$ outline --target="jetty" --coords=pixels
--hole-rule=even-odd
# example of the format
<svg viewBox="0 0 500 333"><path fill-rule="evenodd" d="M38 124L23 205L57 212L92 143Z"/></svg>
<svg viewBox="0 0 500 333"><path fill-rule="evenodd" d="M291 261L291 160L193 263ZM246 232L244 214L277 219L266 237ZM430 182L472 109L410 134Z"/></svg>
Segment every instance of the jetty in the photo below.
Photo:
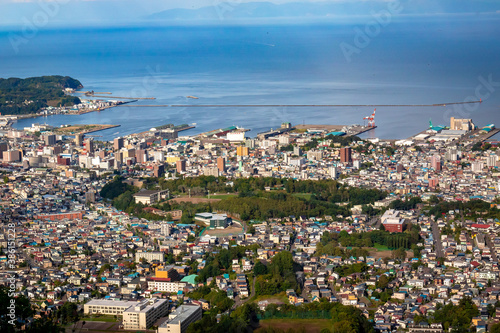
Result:
<svg viewBox="0 0 500 333"><path fill-rule="evenodd" d="M231 104L209 104L211 105L203 104L166 104L144 105L122 105L122 107L172 107L177 108L181 107L190 108L258 108L266 107L264 108L275 107L444 107L452 105L474 104L483 102L481 101L465 101L463 102L437 103L433 104L252 104L245 105ZM153 98L140 98L143 99L155 99Z"/></svg>

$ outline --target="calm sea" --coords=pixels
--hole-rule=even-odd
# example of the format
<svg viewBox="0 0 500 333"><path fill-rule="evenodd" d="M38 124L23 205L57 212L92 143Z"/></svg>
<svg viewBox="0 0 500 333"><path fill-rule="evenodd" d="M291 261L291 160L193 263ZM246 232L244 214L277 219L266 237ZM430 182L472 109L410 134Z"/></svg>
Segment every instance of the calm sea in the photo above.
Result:
<svg viewBox="0 0 500 333"><path fill-rule="evenodd" d="M110 92L117 96L156 97L156 100L144 100L135 104L411 104L427 104L457 102L482 99L483 104L439 107L377 107L376 123L378 128L364 136L396 139L408 137L428 127L430 117L434 124L448 124L450 116L472 118L479 126L494 123L500 124L500 17L483 15L472 17L412 19L392 23L356 46L356 29L364 30L369 20L355 24L336 24L332 23L267 26L227 26L103 28L92 28L40 30L15 50L8 39L14 31L0 31L0 77L24 77L55 74L68 75L80 80L87 90ZM98 133L106 140L119 136L142 131L167 123L197 123L196 128L184 133L192 134L226 126L236 125L252 129L250 135L279 126L282 122L318 124L363 124L363 118L374 110L370 107L343 108L339 107L309 108L272 107L268 108L173 108L119 107L101 112L75 116L54 116L20 121L14 126L21 128L37 122L53 125L70 124L118 124L122 126ZM342 51L342 47L356 47L355 51L348 59ZM197 96L197 100L185 96Z"/></svg>

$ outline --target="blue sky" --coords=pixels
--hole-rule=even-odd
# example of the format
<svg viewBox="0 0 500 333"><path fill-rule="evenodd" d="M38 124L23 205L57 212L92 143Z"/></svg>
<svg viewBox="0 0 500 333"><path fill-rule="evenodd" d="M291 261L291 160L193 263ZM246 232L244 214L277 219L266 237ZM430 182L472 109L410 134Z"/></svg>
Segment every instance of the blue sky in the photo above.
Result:
<svg viewBox="0 0 500 333"><path fill-rule="evenodd" d="M39 28L54 26L93 25L120 25L132 23L145 22L149 20L148 16L167 10L179 8L190 9L198 9L204 7L215 8L222 4L225 0L0 0L0 26L19 26L23 27L33 25ZM442 15L454 11L462 9L462 12L496 12L500 15L500 1L490 0L232 0L234 9L242 3L257 2L270 2L276 4L294 3L299 2L306 6L316 3L329 3L338 5L340 9L335 12L336 16L349 16L361 9L366 8L365 15L369 15L371 10L386 7L389 2L400 1L405 7L405 15ZM355 10L345 13L346 7L357 6ZM207 10L201 16L206 15Z"/></svg>

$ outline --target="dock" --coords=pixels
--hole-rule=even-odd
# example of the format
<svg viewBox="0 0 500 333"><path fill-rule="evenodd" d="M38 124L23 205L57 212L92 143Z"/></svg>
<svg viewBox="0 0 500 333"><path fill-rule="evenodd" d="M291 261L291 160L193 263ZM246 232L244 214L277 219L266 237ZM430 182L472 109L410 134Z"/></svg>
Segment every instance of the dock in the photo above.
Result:
<svg viewBox="0 0 500 333"><path fill-rule="evenodd" d="M196 126L192 125L188 125L186 124L182 125L178 125L174 126L173 124L166 124L168 125L163 125L155 128L159 131L166 129L170 129L168 128L175 130L176 132L180 132L196 128ZM134 135L144 135L152 132L148 130L149 131L145 131L137 133L131 134ZM173 125L171 126L169 128L169 125Z"/></svg>
<svg viewBox="0 0 500 333"><path fill-rule="evenodd" d="M347 136L357 136L363 133L368 132L378 127L376 126L350 125L320 125L302 124L294 126L296 130L301 130L322 131L327 133L334 132L345 132Z"/></svg>
<svg viewBox="0 0 500 333"><path fill-rule="evenodd" d="M53 132L60 135L68 135L87 134L96 132L113 128L119 127L122 125L102 124L76 124L78 125L73 125L66 127L60 127L56 128Z"/></svg>
<svg viewBox="0 0 500 333"><path fill-rule="evenodd" d="M488 133L484 134L481 138L481 142L482 140L483 142L498 134L499 132L500 134L500 129L494 129Z"/></svg>

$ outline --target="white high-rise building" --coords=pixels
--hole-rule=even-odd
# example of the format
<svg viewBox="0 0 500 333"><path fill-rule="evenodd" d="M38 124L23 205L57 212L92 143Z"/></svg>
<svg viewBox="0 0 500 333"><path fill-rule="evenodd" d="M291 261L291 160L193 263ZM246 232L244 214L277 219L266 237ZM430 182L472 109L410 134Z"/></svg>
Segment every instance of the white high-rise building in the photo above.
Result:
<svg viewBox="0 0 500 333"><path fill-rule="evenodd" d="M483 162L474 162L471 164L471 168L472 172L482 172L483 168Z"/></svg>
<svg viewBox="0 0 500 333"><path fill-rule="evenodd" d="M333 179L337 179L338 177L338 172L337 167L333 166L329 168L329 170L331 178Z"/></svg>
<svg viewBox="0 0 500 333"><path fill-rule="evenodd" d="M170 224L166 223L162 223L164 224L161 224L161 234L165 236L170 236L171 232L171 229Z"/></svg>
<svg viewBox="0 0 500 333"><path fill-rule="evenodd" d="M498 155L495 155L493 154L486 157L486 163L488 168L492 167L496 167L498 159Z"/></svg>

